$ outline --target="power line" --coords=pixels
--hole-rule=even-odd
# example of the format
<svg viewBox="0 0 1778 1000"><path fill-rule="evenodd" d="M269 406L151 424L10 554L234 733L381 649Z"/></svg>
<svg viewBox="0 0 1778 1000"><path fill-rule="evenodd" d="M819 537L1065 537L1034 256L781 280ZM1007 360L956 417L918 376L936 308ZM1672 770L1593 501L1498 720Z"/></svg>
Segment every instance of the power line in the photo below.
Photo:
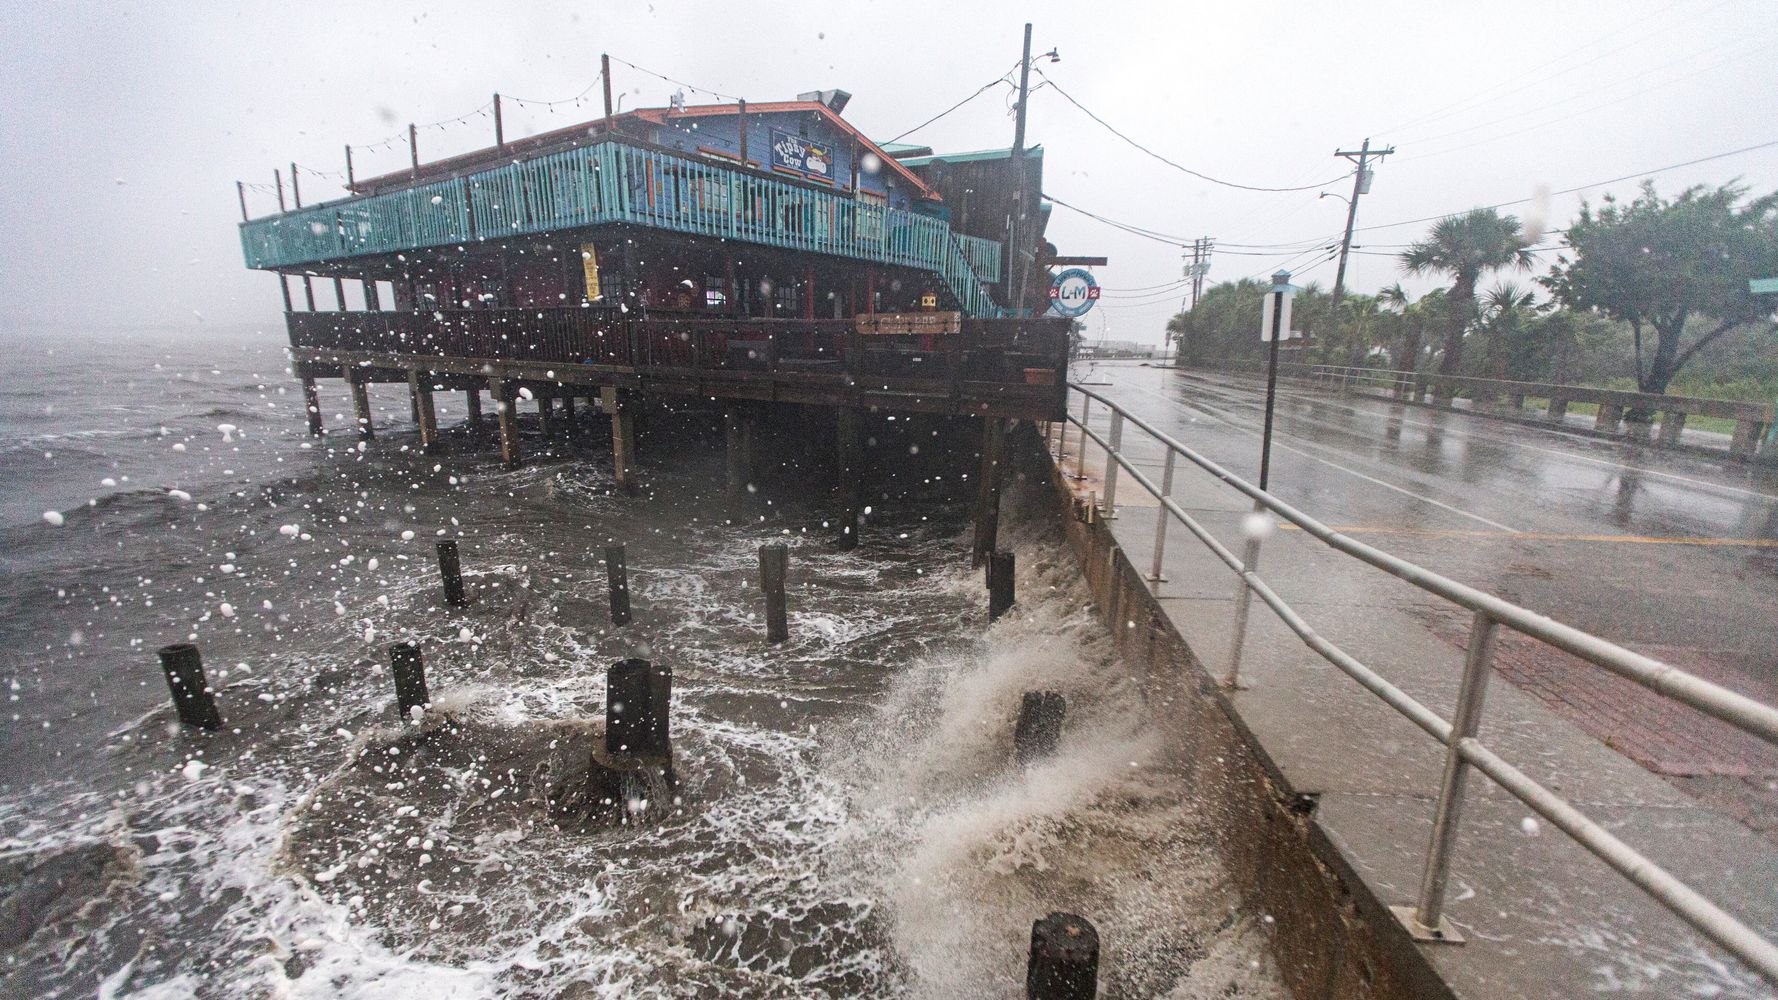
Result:
<svg viewBox="0 0 1778 1000"><path fill-rule="evenodd" d="M1135 235L1188 249L1192 241L1185 238L1149 229L1110 218L1078 207L1045 191L1041 196L1045 199L1084 216ZM1288 243L1272 244L1217 243L1219 247L1239 247L1243 248L1288 250L1301 248L1307 241L1299 240ZM1275 256L1275 254L1257 253L1246 253L1235 250L1223 251L1232 254L1254 256Z"/></svg>
<svg viewBox="0 0 1778 1000"><path fill-rule="evenodd" d="M1007 73L1003 73L994 80L982 86L968 96L945 110L908 130L886 141L890 143L897 142L958 110L997 85L1004 83L1012 87L1011 81L1007 79Z"/></svg>
<svg viewBox="0 0 1778 1000"><path fill-rule="evenodd" d="M1772 147L1778 146L1778 138L1741 148L1653 168L1639 170L1628 174L1550 192L1551 196L1575 193L1592 188L1650 176L1656 174ZM1534 198L1527 197L1434 216L1357 228L1353 231L1370 231L1442 220L1464 214L1470 211L1498 209L1531 202Z"/></svg>
<svg viewBox="0 0 1778 1000"><path fill-rule="evenodd" d="M1208 182L1237 189L1259 192L1288 192L1318 189L1343 178L1346 174L1310 185L1291 187L1274 187L1247 185L1220 179L1186 167L1150 149L1121 132L1081 104L1040 70L1033 67L1054 91L1098 124L1131 146L1153 158L1179 171Z"/></svg>

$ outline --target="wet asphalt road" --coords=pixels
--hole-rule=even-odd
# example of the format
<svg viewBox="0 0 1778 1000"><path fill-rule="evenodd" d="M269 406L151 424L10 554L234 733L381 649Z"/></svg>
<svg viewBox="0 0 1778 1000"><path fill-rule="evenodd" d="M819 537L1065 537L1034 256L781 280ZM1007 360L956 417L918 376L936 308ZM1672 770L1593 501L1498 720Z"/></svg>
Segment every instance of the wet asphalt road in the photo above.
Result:
<svg viewBox="0 0 1778 1000"><path fill-rule="evenodd" d="M1778 470L1469 415L1281 383L1271 470L1271 492L1354 537L1450 577L1689 670L1771 704L1778 698ZM1264 381L1250 377L1112 362L1075 366L1072 380L1093 387L1232 471L1257 482L1264 401ZM1662 757L1663 720L1647 722L1645 765L1676 777L1724 777L1755 784L1765 799L1778 776L1772 756L1729 754L1706 767ZM1208 479L1181 463L1180 481ZM1592 679L1576 673L1572 685L1592 687ZM1119 505L1139 488L1125 482ZM1638 719L1637 706L1624 706L1625 719ZM1092 422L1104 434L1103 407ZM1126 444L1142 436L1126 429Z"/></svg>

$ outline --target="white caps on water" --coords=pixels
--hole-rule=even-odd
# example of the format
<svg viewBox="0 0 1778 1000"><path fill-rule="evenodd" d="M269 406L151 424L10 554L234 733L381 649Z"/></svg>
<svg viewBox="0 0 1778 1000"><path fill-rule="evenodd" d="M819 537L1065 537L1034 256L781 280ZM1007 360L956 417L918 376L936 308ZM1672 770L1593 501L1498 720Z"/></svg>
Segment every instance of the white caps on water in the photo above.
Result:
<svg viewBox="0 0 1778 1000"><path fill-rule="evenodd" d="M61 527L65 522L64 515L57 511L51 510L43 513L43 520L52 526Z"/></svg>

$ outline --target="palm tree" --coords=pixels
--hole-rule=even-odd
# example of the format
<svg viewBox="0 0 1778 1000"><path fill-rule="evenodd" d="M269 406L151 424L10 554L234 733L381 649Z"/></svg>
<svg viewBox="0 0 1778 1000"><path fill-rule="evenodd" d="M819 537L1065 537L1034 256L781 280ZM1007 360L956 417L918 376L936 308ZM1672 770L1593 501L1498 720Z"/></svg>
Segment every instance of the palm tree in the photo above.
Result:
<svg viewBox="0 0 1778 1000"><path fill-rule="evenodd" d="M1464 334L1475 314L1475 287L1484 273L1509 268L1526 271L1535 263L1516 217L1499 215L1493 208L1482 208L1440 220L1427 238L1413 244L1399 256L1404 272L1414 275L1449 274L1454 282L1446 295L1445 346L1439 372L1450 377L1459 374ZM1448 397L1448 391L1437 394Z"/></svg>
<svg viewBox="0 0 1778 1000"><path fill-rule="evenodd" d="M1534 303L1534 294L1514 284L1502 282L1488 291L1482 299L1479 311L1483 333L1487 336L1488 377L1500 380L1506 379L1508 358L1515 341L1524 330L1526 315Z"/></svg>

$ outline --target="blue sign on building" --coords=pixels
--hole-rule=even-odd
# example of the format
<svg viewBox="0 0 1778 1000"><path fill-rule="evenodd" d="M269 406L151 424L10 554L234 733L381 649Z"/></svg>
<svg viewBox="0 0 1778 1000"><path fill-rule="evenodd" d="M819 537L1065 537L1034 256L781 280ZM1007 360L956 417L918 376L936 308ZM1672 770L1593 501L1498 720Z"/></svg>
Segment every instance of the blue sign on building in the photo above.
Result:
<svg viewBox="0 0 1778 1000"><path fill-rule="evenodd" d="M814 142L806 138L781 131L775 128L770 130L771 166L785 168L827 180L833 180L834 164L832 147L827 144Z"/></svg>

